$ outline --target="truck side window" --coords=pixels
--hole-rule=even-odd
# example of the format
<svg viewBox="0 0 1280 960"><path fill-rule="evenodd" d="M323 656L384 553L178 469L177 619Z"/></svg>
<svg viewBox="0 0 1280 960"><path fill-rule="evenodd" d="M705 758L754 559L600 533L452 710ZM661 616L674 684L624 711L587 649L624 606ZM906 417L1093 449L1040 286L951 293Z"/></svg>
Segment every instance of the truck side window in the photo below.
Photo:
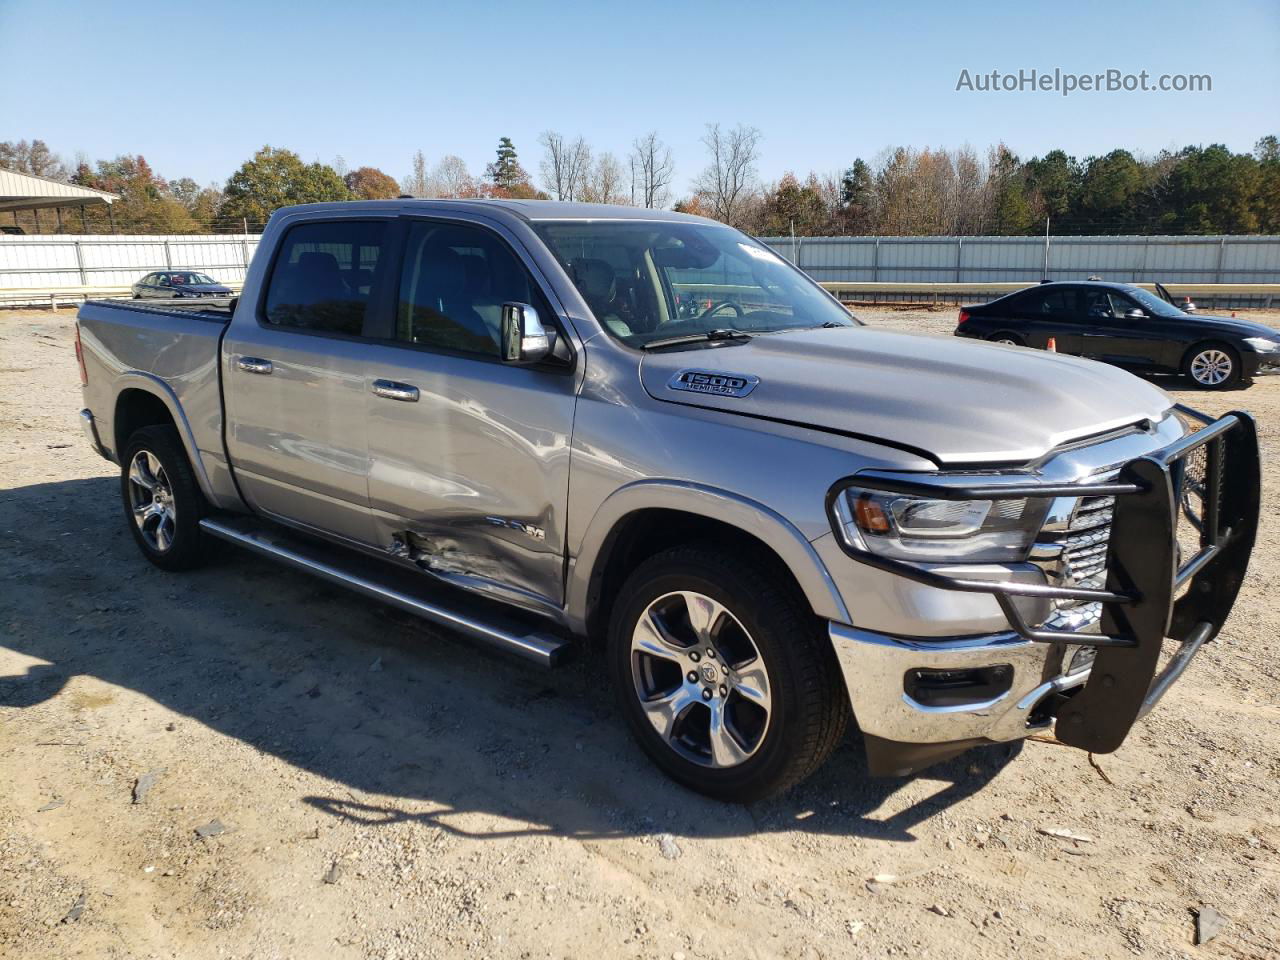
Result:
<svg viewBox="0 0 1280 960"><path fill-rule="evenodd" d="M267 288L264 317L272 325L359 336L362 332L368 303L386 230L386 223L367 221L332 221L300 224L290 229L283 239Z"/></svg>
<svg viewBox="0 0 1280 960"><path fill-rule="evenodd" d="M408 229L398 302L396 332L397 340L430 347L497 358L499 354L501 310L503 302L531 303L546 323L550 323L550 312L519 260L497 236L478 227L415 220Z"/></svg>

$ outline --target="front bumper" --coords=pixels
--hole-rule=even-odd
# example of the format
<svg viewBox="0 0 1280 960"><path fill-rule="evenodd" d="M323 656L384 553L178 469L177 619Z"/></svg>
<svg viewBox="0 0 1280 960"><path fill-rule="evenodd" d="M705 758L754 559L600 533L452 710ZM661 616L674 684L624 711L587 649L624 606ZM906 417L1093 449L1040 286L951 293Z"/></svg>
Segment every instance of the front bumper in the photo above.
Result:
<svg viewBox="0 0 1280 960"><path fill-rule="evenodd" d="M982 499L1019 492L1027 496L1107 495L1115 498L1104 589L974 580L844 547L853 558L872 567L944 590L994 595L1012 631L960 639L899 638L834 624L829 628L859 726L866 735L871 773L905 773L979 743L1017 739L1056 722L1059 741L1094 753L1117 750L1136 721L1156 704L1204 644L1216 635L1229 614L1242 583L1255 537L1259 510L1260 470L1255 426L1249 415L1235 412L1215 421L1163 448L1126 462L1113 481L1060 486L1013 478L960 488L886 475L860 474L858 485L949 499ZM1102 603L1100 634L1033 628L1014 601L1022 597L1059 598ZM1156 675L1166 638L1179 646ZM922 689L941 694L929 706L911 693ZM1074 656L1081 647L1092 651L1092 660Z"/></svg>
<svg viewBox="0 0 1280 960"><path fill-rule="evenodd" d="M828 629L861 732L890 741L917 744L978 740L1001 742L1017 739L1051 725L1051 719L1037 710L1045 700L1083 686L1091 674L1088 666L1067 673L1075 654L1023 639L1014 632L949 640L898 638L832 623ZM906 688L906 678L914 671L961 672L1006 667L1007 687L973 699L951 698L957 701L939 705L919 702Z"/></svg>

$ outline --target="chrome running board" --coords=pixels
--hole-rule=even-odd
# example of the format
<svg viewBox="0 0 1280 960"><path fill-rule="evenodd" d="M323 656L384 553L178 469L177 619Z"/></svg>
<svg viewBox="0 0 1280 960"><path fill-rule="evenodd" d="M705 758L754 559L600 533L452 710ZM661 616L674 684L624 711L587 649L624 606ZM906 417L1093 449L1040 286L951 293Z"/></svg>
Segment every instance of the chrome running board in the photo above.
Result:
<svg viewBox="0 0 1280 960"><path fill-rule="evenodd" d="M250 517L220 516L202 519L200 525L206 533L401 610L463 634L472 639L547 667L557 667L569 650L570 641L521 623L518 619L485 609L479 601L474 604L478 612L464 612L457 607L469 600L465 594L449 595L425 582L424 575L369 558L357 552L311 540Z"/></svg>

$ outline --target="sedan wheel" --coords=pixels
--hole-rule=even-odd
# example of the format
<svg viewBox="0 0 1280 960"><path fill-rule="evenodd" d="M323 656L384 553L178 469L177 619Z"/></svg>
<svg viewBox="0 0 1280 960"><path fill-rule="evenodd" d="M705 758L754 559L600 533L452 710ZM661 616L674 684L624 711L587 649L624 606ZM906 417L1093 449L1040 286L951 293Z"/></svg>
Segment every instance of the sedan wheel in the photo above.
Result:
<svg viewBox="0 0 1280 960"><path fill-rule="evenodd" d="M641 707L654 729L674 751L696 764L713 768L731 768L744 762L758 750L768 731L772 705L769 675L753 639L734 614L716 600L694 591L680 591L654 599L636 624L631 641L633 685Z"/></svg>
<svg viewBox="0 0 1280 960"><path fill-rule="evenodd" d="M1191 355L1187 363L1186 372L1197 385L1206 389L1221 389L1236 383L1240 377L1238 360L1235 354L1224 346L1209 346L1199 349Z"/></svg>

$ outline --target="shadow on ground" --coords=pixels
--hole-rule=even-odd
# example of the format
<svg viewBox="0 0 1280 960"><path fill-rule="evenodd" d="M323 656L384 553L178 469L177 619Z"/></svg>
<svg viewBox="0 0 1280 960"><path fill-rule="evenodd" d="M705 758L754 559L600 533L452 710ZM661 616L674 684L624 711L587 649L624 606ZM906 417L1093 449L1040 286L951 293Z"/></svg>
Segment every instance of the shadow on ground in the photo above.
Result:
<svg viewBox="0 0 1280 960"><path fill-rule="evenodd" d="M392 610L230 549L212 566L190 574L167 574L148 565L138 553L119 513L117 481L106 477L27 486L0 493L0 533L8 543L0 561L2 645L45 662L22 675L0 677L0 706L19 730L23 711L57 696L71 678L82 674L135 691L202 724L326 780L332 785L298 800L326 814L375 826L414 819L475 838L528 833L600 837L666 832L707 836L789 829L910 841L912 827L987 785L1020 749L1014 744L972 751L924 774L937 791L913 803L896 796L909 781L868 779L860 742L854 734L815 777L786 796L745 808L707 800L667 781L631 742L597 659L587 656L555 673L505 660ZM511 828L469 833L457 819L473 811L511 820Z"/></svg>

